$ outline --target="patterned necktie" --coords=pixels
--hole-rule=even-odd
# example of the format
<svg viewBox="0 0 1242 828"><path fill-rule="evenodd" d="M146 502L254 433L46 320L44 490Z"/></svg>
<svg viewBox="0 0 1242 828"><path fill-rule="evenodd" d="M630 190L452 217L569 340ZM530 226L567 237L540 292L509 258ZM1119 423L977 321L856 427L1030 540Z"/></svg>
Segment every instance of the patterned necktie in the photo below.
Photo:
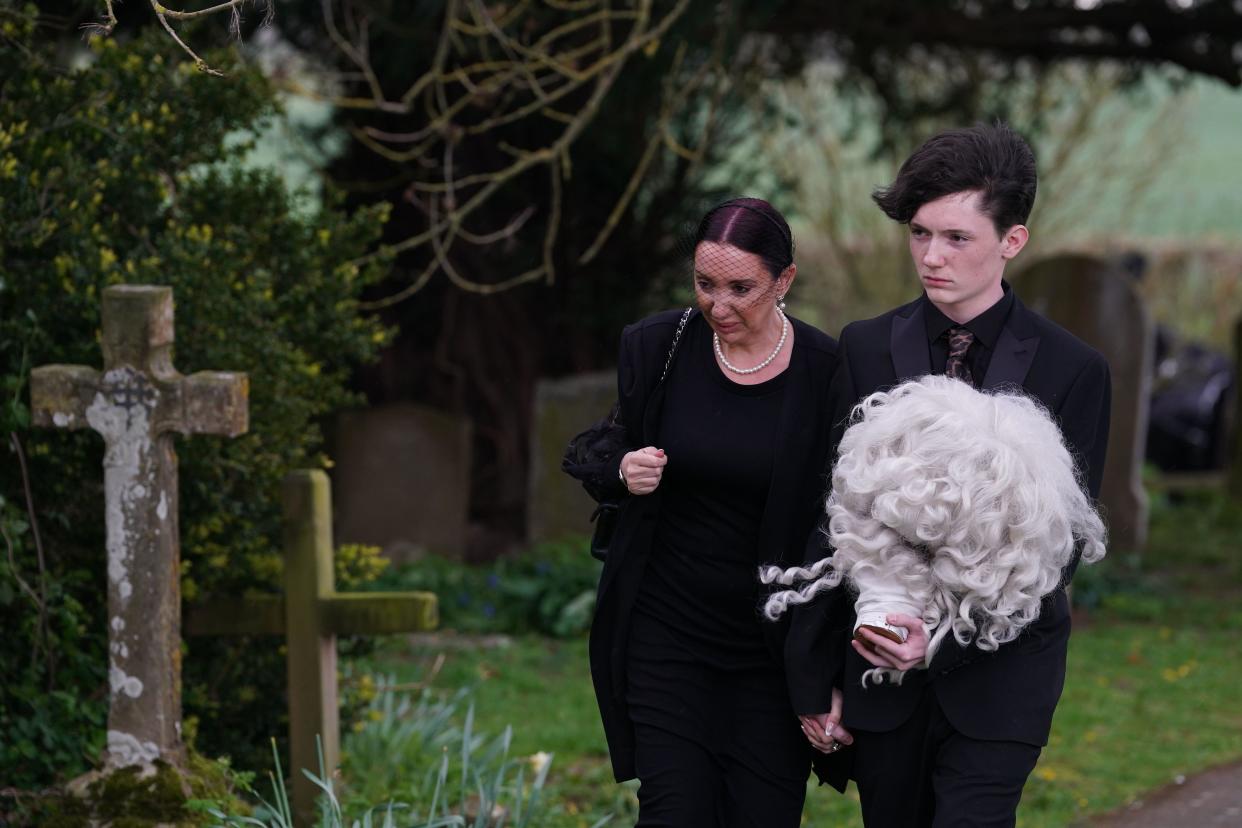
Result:
<svg viewBox="0 0 1242 828"><path fill-rule="evenodd" d="M965 382L973 386L974 382L970 368L966 362L966 355L974 340L974 334L967 329L958 327L953 327L948 330L948 340L949 352L945 370L945 375Z"/></svg>

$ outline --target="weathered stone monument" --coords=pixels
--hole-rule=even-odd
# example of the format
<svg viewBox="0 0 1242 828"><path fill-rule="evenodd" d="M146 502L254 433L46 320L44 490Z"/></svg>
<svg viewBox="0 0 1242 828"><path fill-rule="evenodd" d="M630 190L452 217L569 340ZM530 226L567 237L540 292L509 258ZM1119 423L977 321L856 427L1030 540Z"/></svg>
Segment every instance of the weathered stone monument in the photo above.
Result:
<svg viewBox="0 0 1242 828"><path fill-rule="evenodd" d="M1115 262L1091 256L1073 254L1047 258L1018 273L1013 282L1022 299L1029 307L1053 320L1102 353L1110 365L1112 389L1109 444L1100 497L1109 529L1111 549L1140 551L1146 543L1148 519L1148 500L1141 478L1147 434L1154 341L1153 324L1148 311L1124 270Z"/></svg>
<svg viewBox="0 0 1242 828"><path fill-rule="evenodd" d="M607 414L616 398L616 372L608 371L573 376L562 379L540 381L536 390L528 490L527 526L529 540L550 540L567 535L589 535L592 529L589 520L596 506L578 481L561 472L562 457L570 439Z"/></svg>
<svg viewBox="0 0 1242 828"><path fill-rule="evenodd" d="M170 354L174 338L173 294L170 287L119 285L103 291L102 323L103 373L85 366L49 365L31 371L31 404L35 426L94 429L105 438L105 505L107 557L110 708L107 729L106 765L112 768L149 764L158 759L179 766L185 761L181 735L180 606L177 465L172 436L177 433L235 436L248 430L248 377L242 373L200 372L184 378L173 367Z"/></svg>
<svg viewBox="0 0 1242 828"><path fill-rule="evenodd" d="M103 294L104 372L81 366L50 365L34 369L30 382L35 425L94 429L104 436L108 583L110 704L105 769L150 765L158 760L184 768L185 750L181 738L181 618L176 456L172 444L173 433L238 435L247 431L247 375L206 371L183 378L172 366L173 300L171 287L123 286L108 287ZM286 476L284 490L285 595L266 598L223 599L192 608L186 620L188 634L267 634L286 635L294 805L301 819L309 819L318 790L300 771L319 769L318 738L329 773L340 762L335 636L428 630L438 624L437 599L432 593L336 593L334 583L331 500L328 479L322 471L298 471Z"/></svg>
<svg viewBox="0 0 1242 828"><path fill-rule="evenodd" d="M333 428L332 453L335 464L331 474L336 504L336 532L340 543L360 543L380 546L388 558L399 563L413 562L423 549L458 558L465 552L470 486L472 431L469 423L443 412L410 403L398 403L340 413Z"/></svg>

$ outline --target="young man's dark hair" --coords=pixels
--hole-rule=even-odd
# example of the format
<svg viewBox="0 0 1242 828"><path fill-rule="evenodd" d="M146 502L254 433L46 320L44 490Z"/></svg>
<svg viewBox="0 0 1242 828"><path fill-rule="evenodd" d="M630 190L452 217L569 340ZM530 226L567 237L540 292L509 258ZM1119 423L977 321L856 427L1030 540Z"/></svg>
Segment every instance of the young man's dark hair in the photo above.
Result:
<svg viewBox="0 0 1242 828"><path fill-rule="evenodd" d="M891 186L877 188L871 196L889 218L906 225L922 205L947 195L970 191L981 192L982 209L992 220L999 234L1016 224L1026 224L1036 196L1037 178L1034 154L1027 142L1006 124L990 125L979 124L969 128L946 131L928 140L903 163Z"/></svg>

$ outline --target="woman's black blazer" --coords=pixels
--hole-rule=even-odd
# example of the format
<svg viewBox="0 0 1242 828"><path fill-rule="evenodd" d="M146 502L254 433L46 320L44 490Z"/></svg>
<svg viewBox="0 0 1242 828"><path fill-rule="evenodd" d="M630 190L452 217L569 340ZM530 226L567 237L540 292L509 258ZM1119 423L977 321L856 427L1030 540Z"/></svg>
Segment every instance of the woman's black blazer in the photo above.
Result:
<svg viewBox="0 0 1242 828"><path fill-rule="evenodd" d="M598 588L596 611L590 638L591 672L615 775L619 782L635 777L633 728L625 701L627 624L651 547L660 504L660 489L647 496L629 496L616 474L624 452L654 444L665 390L659 381L682 310L662 312L626 327L622 333L618 369L618 396L621 421L626 425L629 445L601 473L621 507ZM789 565L801 564L807 538L823 512L830 433L829 387L836 363L836 341L817 329L790 317L795 341L780 419L771 424L777 439L772 476L759 533L759 562ZM820 778L843 790L848 771L849 750L827 757L814 753ZM763 622L766 641L776 670L782 669L786 622ZM687 335L707 324L696 310L687 323ZM685 359L684 348L679 347L675 359Z"/></svg>

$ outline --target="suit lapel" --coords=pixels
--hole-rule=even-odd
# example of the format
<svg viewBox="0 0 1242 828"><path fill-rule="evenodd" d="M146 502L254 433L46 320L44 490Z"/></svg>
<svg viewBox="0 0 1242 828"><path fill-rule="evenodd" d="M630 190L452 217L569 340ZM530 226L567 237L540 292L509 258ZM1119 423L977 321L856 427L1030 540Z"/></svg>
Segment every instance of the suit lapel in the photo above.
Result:
<svg viewBox="0 0 1242 828"><path fill-rule="evenodd" d="M982 384L982 391L992 391L1005 386L1022 387L1032 365L1040 340L1029 320L1029 313L1015 295L1013 307L999 338Z"/></svg>
<svg viewBox="0 0 1242 828"><path fill-rule="evenodd" d="M905 316L898 314L893 317L891 326L890 351L897 383L931 373L930 351L928 343L924 318L924 298L913 303L909 315Z"/></svg>

